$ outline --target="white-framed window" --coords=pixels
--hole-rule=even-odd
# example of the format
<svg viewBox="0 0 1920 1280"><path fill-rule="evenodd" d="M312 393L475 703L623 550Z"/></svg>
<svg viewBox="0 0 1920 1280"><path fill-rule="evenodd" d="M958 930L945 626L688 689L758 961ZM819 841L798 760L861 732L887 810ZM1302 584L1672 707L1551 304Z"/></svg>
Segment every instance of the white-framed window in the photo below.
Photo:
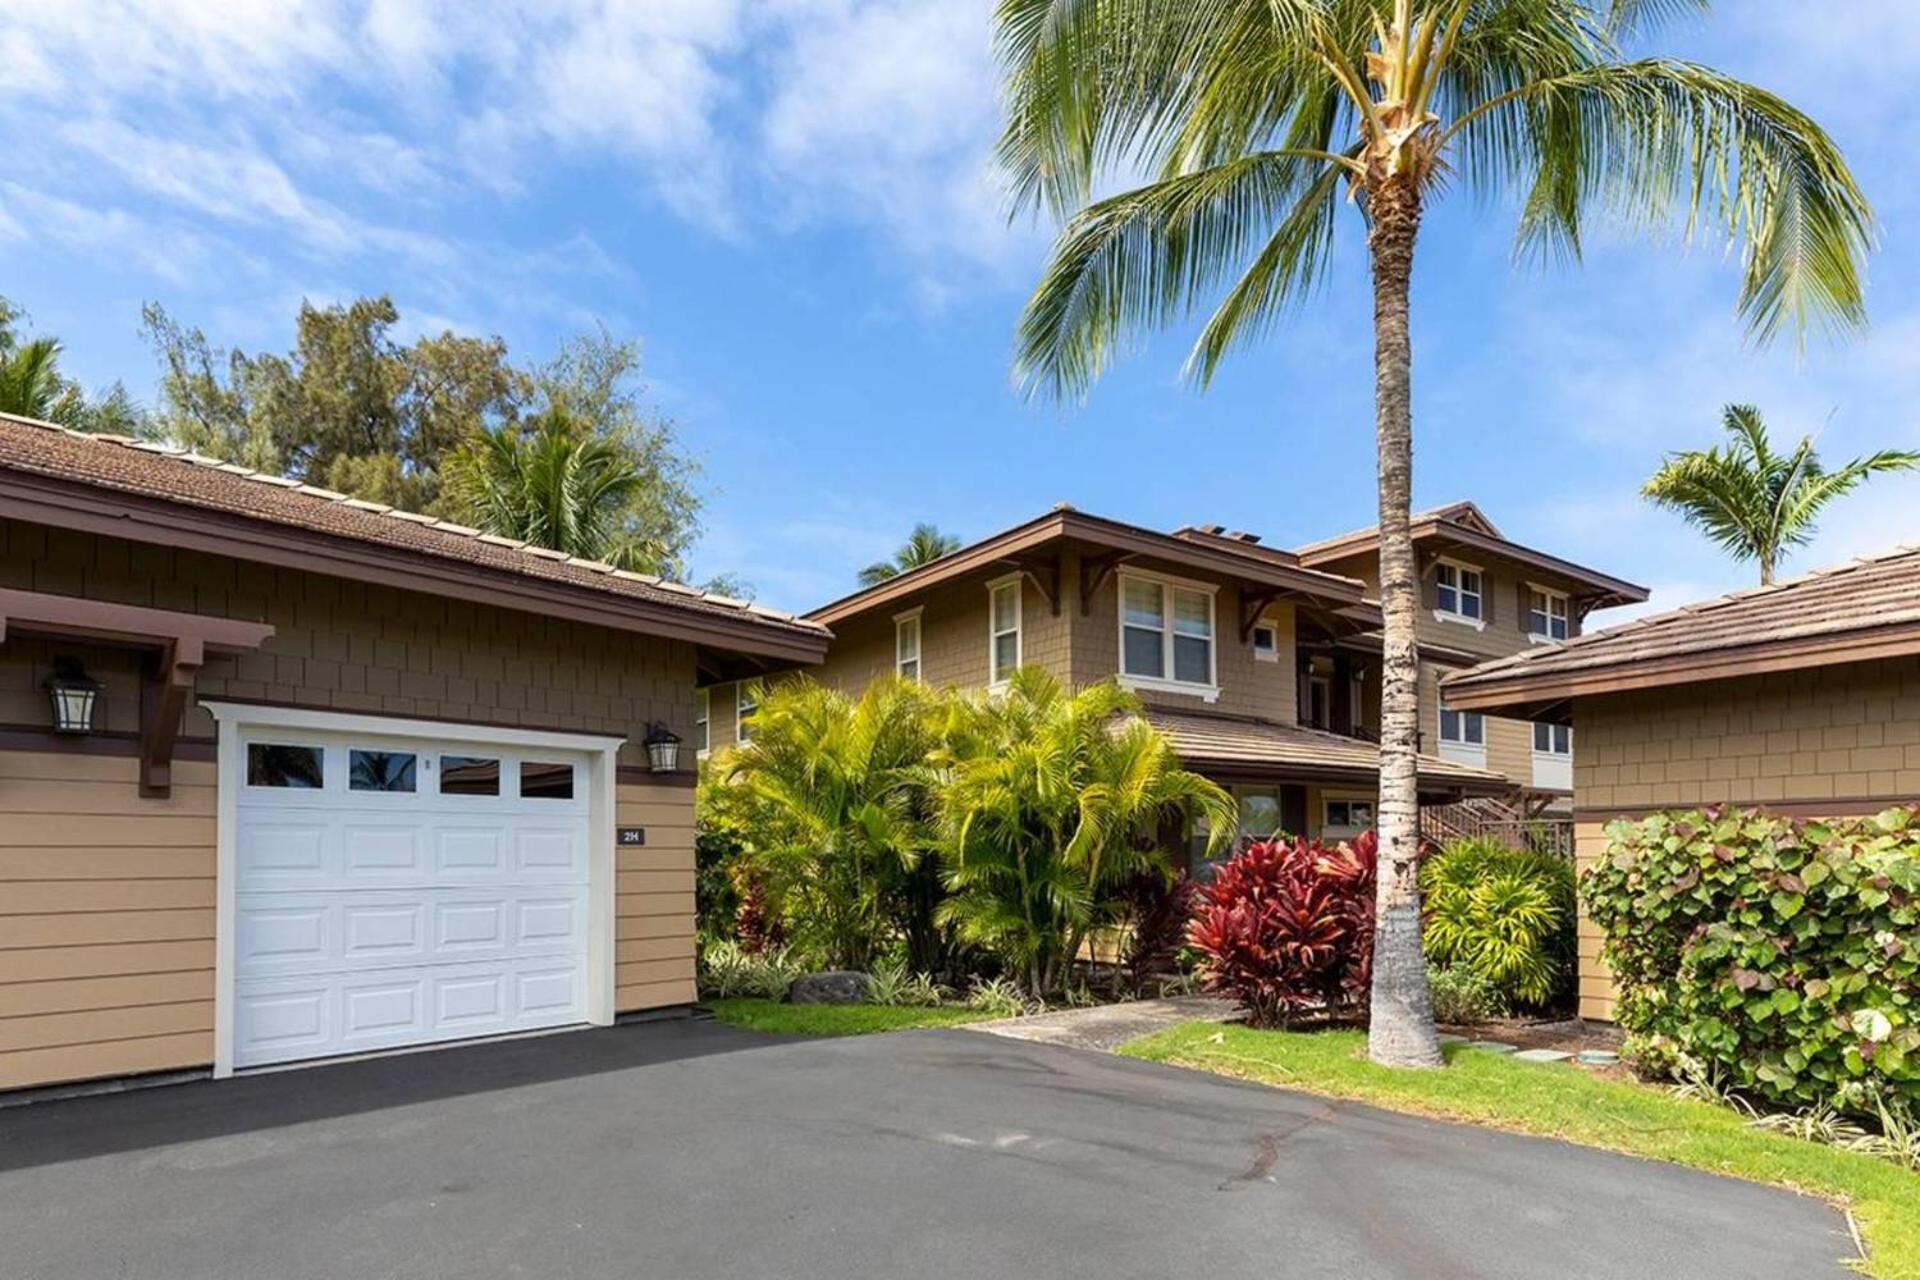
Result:
<svg viewBox="0 0 1920 1280"><path fill-rule="evenodd" d="M1022 579L1019 574L989 582L989 684L995 686L1004 684L1022 664Z"/></svg>
<svg viewBox="0 0 1920 1280"><path fill-rule="evenodd" d="M1273 623L1263 621L1256 624L1252 631L1252 646L1256 660L1271 662L1279 662L1279 650L1277 628Z"/></svg>
<svg viewBox="0 0 1920 1280"><path fill-rule="evenodd" d="M918 682L921 678L921 609L915 609L896 616L896 672L901 678Z"/></svg>
<svg viewBox="0 0 1920 1280"><path fill-rule="evenodd" d="M1533 785L1538 788L1564 791L1573 790L1572 733L1570 726L1535 722L1532 726L1533 737L1532 774Z"/></svg>
<svg viewBox="0 0 1920 1280"><path fill-rule="evenodd" d="M705 756L710 748L710 726L711 692L709 688L701 688L696 691L695 730L696 754L701 757Z"/></svg>
<svg viewBox="0 0 1920 1280"><path fill-rule="evenodd" d="M1528 633L1532 639L1540 641L1566 641L1570 634L1570 601L1566 594L1535 586L1528 586Z"/></svg>
<svg viewBox="0 0 1920 1280"><path fill-rule="evenodd" d="M1323 803L1323 834L1339 836L1357 835L1372 828L1376 821L1376 804L1372 798L1350 797L1326 797Z"/></svg>
<svg viewBox="0 0 1920 1280"><path fill-rule="evenodd" d="M1439 711L1439 745L1442 758L1476 767L1486 767L1486 731L1484 718L1480 713L1457 711L1442 705Z"/></svg>
<svg viewBox="0 0 1920 1280"><path fill-rule="evenodd" d="M742 681L737 685L736 706L736 742L743 743L750 741L752 736L751 720L758 712L761 691L756 681Z"/></svg>
<svg viewBox="0 0 1920 1280"><path fill-rule="evenodd" d="M1215 593L1212 587L1171 579L1124 573L1119 580L1121 680L1131 686L1199 694L1209 702L1217 698L1215 647Z"/></svg>
<svg viewBox="0 0 1920 1280"><path fill-rule="evenodd" d="M1436 566L1436 601L1435 616L1441 620L1460 622L1484 628L1484 576L1479 568L1444 560Z"/></svg>

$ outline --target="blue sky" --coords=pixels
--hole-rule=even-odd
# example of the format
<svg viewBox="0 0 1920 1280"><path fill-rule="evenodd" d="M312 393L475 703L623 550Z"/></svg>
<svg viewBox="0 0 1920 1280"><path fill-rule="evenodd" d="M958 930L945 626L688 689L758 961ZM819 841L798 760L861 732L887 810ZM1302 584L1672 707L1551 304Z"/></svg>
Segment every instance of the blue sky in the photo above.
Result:
<svg viewBox="0 0 1920 1280"><path fill-rule="evenodd" d="M1023 403L1008 385L1009 333L1048 239L1046 227L1006 225L987 160L995 125L987 0L557 0L537 6L425 0L76 0L0 8L0 117L10 160L0 178L0 289L67 344L69 372L150 396L157 369L136 332L141 302L155 299L226 346L285 349L298 302L390 291L412 328L501 334L524 360L595 322L644 341L651 397L705 459L708 508L694 576L737 572L769 603L804 609L841 593L920 518L972 538L1062 502L1159 527L1219 521L1287 544L1371 522L1370 328L1355 218L1325 294L1200 395L1177 381L1184 334L1145 344L1073 412ZM1509 534L1651 585L1662 607L1744 583L1749 576L1634 493L1663 450L1709 442L1724 401L1758 402L1780 432L1817 430L1830 460L1891 443L1920 447L1920 188L1902 130L1920 60L1920 7L1907 0L1748 0L1662 37L1660 50L1707 61L1784 93L1837 134L1883 219L1883 246L1871 265L1873 332L1846 345L1750 352L1732 315L1735 271L1720 247L1601 236L1581 269L1541 273L1510 264L1511 212L1456 195L1428 224L1416 284L1416 502L1475 498ZM1915 539L1920 477L1889 477L1831 515L1800 569Z"/></svg>

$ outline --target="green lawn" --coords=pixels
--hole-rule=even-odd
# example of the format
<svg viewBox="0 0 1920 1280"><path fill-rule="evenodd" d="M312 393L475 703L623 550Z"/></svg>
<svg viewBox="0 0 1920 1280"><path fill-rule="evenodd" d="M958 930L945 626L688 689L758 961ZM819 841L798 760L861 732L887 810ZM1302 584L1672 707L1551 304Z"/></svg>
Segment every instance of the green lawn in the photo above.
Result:
<svg viewBox="0 0 1920 1280"><path fill-rule="evenodd" d="M960 1007L929 1008L869 1005L794 1005L774 1000L751 998L728 998L702 1001L721 1021L747 1029L772 1033L820 1036L855 1035L923 1027L945 1027L982 1019L990 1015Z"/></svg>
<svg viewBox="0 0 1920 1280"><path fill-rule="evenodd" d="M1678 1099L1662 1089L1599 1077L1569 1065L1520 1062L1490 1052L1448 1046L1449 1066L1445 1071L1404 1071L1381 1068L1364 1059L1364 1034L1353 1031L1286 1033L1191 1022L1132 1042L1122 1053L1398 1110L1551 1137L1806 1191L1847 1205L1859 1225L1871 1255L1864 1270L1881 1280L1920 1280L1920 1176L1880 1160L1749 1128L1731 1111L1709 1103Z"/></svg>

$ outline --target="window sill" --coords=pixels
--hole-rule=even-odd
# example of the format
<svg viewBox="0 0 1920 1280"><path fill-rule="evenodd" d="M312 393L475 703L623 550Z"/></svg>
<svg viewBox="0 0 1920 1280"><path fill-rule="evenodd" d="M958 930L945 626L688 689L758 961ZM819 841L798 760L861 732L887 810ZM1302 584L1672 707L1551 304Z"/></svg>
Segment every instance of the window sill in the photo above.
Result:
<svg viewBox="0 0 1920 1280"><path fill-rule="evenodd" d="M1254 657L1256 661L1272 663L1278 663L1279 659L1279 655L1277 651L1265 651L1255 650Z"/></svg>
<svg viewBox="0 0 1920 1280"><path fill-rule="evenodd" d="M1196 697L1210 704L1217 701L1221 691L1217 685L1201 684L1157 678L1133 676L1123 674L1118 677L1119 684L1130 690L1173 694Z"/></svg>
<svg viewBox="0 0 1920 1280"><path fill-rule="evenodd" d="M1558 640L1550 636L1530 632L1528 637L1530 644L1554 646L1564 644L1565 640Z"/></svg>
<svg viewBox="0 0 1920 1280"><path fill-rule="evenodd" d="M1468 616L1439 609L1435 609L1432 614L1436 620L1441 622L1470 627L1477 631L1484 631L1487 625L1484 619L1473 618Z"/></svg>

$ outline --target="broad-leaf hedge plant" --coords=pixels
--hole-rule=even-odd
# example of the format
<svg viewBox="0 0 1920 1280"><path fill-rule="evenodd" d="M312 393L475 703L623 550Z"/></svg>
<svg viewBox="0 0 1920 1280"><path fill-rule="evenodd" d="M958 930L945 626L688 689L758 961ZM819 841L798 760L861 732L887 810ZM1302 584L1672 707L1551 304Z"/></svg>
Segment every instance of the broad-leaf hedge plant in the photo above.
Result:
<svg viewBox="0 0 1920 1280"><path fill-rule="evenodd" d="M1619 1020L1637 1038L1667 1052L1685 1055L1741 1091L1776 1105L1799 1108L1823 1103L1872 1115L1877 1099L1920 1097L1920 805L1858 819L1809 822L1729 807L1663 814L1609 824L1610 851L1585 872L1580 888L1588 914L1606 934L1603 955L1620 986Z"/></svg>

